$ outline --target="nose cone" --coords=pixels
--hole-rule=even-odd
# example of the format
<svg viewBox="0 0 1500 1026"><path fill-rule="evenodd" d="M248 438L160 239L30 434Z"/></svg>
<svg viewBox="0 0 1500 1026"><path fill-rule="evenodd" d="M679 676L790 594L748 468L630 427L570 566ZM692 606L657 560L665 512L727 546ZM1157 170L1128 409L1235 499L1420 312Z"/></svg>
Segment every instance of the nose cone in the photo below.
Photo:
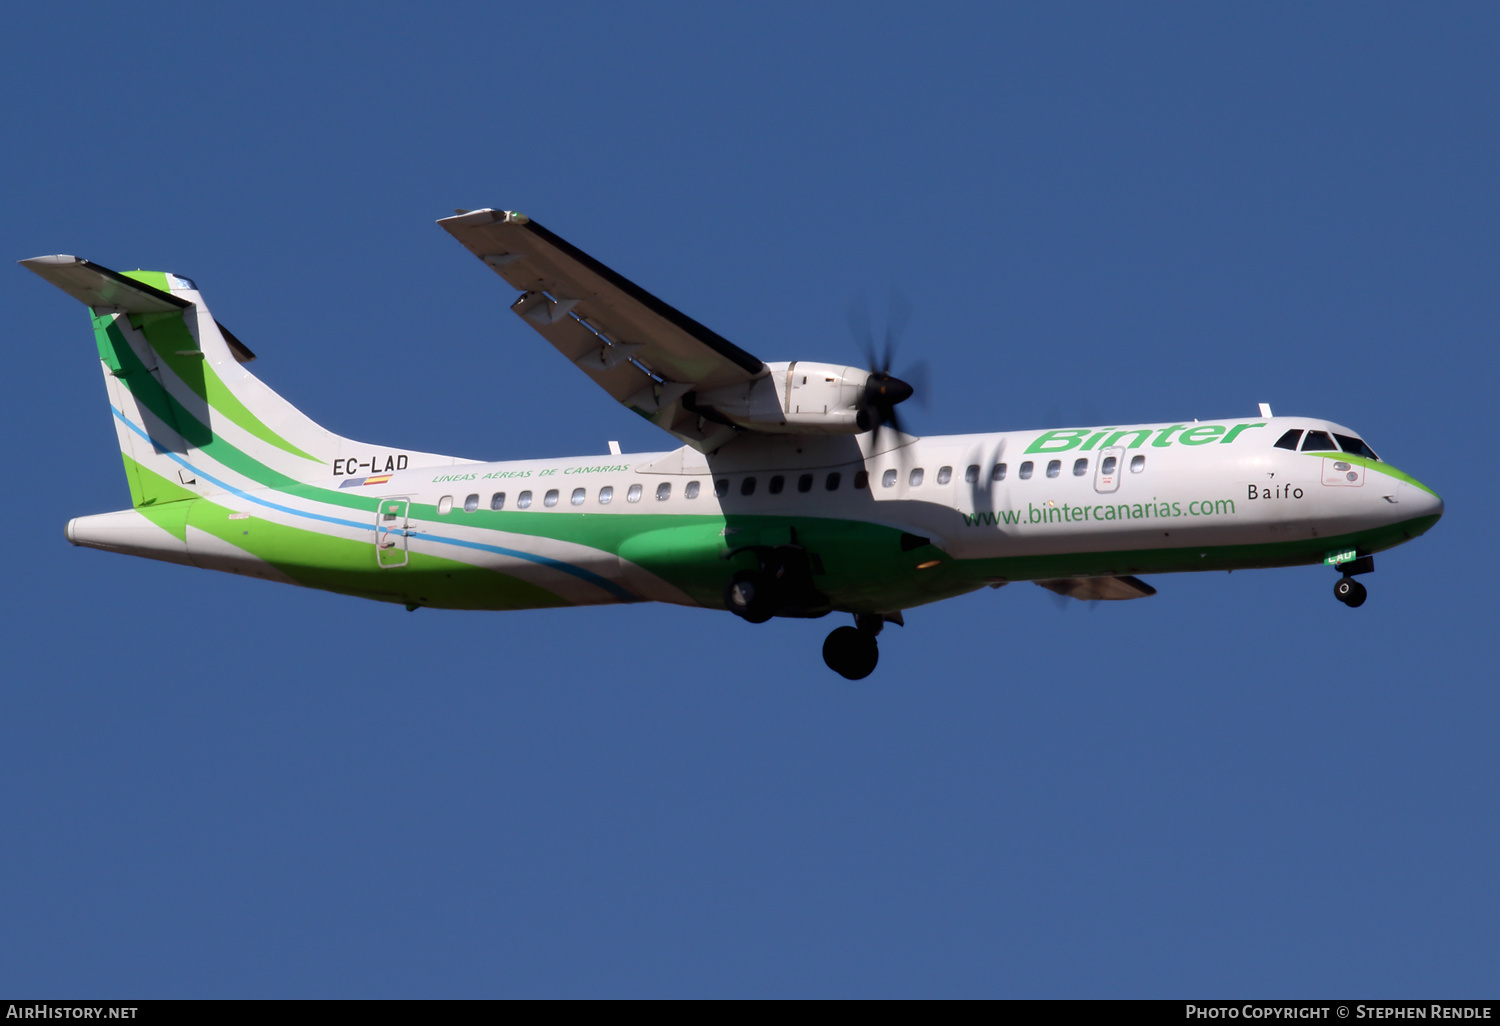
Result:
<svg viewBox="0 0 1500 1026"><path fill-rule="evenodd" d="M1430 518L1430 522L1423 529L1436 523L1444 511L1444 504L1441 498L1433 491L1414 479L1401 481L1398 488L1398 499L1403 519Z"/></svg>

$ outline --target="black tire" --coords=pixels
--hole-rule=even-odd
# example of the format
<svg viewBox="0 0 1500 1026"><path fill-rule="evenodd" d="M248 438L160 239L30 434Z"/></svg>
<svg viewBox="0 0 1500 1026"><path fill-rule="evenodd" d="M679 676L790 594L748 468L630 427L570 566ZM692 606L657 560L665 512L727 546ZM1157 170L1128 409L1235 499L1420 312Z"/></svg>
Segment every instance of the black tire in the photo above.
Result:
<svg viewBox="0 0 1500 1026"><path fill-rule="evenodd" d="M776 607L771 584L764 574L757 571L743 571L736 574L726 589L724 599L726 608L751 623L762 623L773 617Z"/></svg>
<svg viewBox="0 0 1500 1026"><path fill-rule="evenodd" d="M873 672L878 662L878 644L874 636L851 626L844 626L836 629L828 635L823 646L823 657L828 667L849 680L863 679Z"/></svg>
<svg viewBox="0 0 1500 1026"><path fill-rule="evenodd" d="M1350 577L1343 577L1335 584L1334 589L1336 598L1351 608L1356 608L1363 604L1367 597L1367 590L1362 584Z"/></svg>

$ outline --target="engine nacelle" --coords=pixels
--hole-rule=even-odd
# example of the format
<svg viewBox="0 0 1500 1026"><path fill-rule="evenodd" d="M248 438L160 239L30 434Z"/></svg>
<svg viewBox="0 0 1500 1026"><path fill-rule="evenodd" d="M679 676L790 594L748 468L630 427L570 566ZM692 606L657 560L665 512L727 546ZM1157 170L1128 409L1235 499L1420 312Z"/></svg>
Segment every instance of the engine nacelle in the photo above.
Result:
<svg viewBox="0 0 1500 1026"><path fill-rule="evenodd" d="M855 434L868 430L873 422L864 399L870 372L861 368L803 361L767 364L769 374L743 386L735 386L699 393L695 402L734 423L761 432L808 434L812 433Z"/></svg>

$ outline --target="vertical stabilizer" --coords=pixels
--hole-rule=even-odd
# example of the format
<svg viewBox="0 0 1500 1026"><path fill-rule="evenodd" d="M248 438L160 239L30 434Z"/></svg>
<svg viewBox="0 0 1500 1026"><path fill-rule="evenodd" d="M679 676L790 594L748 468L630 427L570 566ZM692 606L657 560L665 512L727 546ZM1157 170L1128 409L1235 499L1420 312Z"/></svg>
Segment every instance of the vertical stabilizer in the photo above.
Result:
<svg viewBox="0 0 1500 1026"><path fill-rule="evenodd" d="M143 271L116 272L75 256L37 257L20 263L91 308L95 338L112 408L133 505L138 508L242 488L279 487L300 482L336 484L345 466L380 459L401 467L466 463L464 459L358 443L328 431L289 403L244 367L255 356L214 320L193 281L171 273Z"/></svg>

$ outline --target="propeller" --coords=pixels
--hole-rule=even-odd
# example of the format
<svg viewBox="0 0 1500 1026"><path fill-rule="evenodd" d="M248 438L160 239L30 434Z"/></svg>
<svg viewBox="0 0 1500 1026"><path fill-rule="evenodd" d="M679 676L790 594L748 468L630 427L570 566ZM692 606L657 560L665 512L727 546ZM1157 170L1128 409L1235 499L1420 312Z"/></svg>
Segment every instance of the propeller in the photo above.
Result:
<svg viewBox="0 0 1500 1026"><path fill-rule="evenodd" d="M882 428L893 428L898 434L903 433L901 419L896 410L897 405L916 395L925 409L928 374L926 361L915 363L901 378L891 373L898 341L910 317L910 308L904 296L893 287L890 294L882 351L877 355L875 336L863 296L856 298L849 307L849 326L864 357L869 374L862 399L862 407L870 413L874 435L873 441L878 442Z"/></svg>

